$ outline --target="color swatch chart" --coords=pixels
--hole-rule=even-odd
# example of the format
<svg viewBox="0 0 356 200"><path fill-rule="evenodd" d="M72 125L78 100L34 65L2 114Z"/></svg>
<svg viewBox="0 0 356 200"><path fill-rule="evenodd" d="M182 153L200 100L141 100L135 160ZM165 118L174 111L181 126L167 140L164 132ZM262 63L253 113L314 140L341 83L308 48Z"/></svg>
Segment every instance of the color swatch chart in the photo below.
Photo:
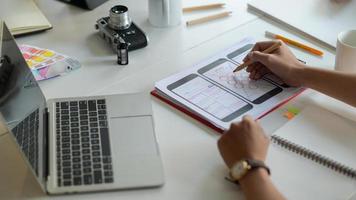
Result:
<svg viewBox="0 0 356 200"><path fill-rule="evenodd" d="M22 45L21 44L20 49L30 69L39 69L47 66L64 59L66 57L65 56L50 50L46 49L42 49L37 47L26 45Z"/></svg>
<svg viewBox="0 0 356 200"><path fill-rule="evenodd" d="M81 67L80 63L76 60L67 56L48 49L45 49L28 45L20 45L20 49L25 59L27 64L31 70L37 81L44 80L65 74L73 70Z"/></svg>

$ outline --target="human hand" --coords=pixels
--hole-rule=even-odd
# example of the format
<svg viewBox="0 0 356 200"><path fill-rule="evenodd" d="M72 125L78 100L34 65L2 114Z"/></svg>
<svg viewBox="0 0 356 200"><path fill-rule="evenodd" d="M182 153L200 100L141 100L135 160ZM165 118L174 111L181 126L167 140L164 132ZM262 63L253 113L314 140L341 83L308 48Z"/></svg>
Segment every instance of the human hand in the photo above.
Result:
<svg viewBox="0 0 356 200"><path fill-rule="evenodd" d="M282 45L276 50L272 53L268 54L263 53L263 51L278 41L265 41L256 43L250 53L244 58L244 62L250 60L254 62L247 67L246 71L250 73L250 78L254 80L260 79L264 75L268 73L273 73L279 77L287 84L291 86L301 86L302 84L298 75L297 71L304 68L306 66L296 59L296 58L286 45L281 41Z"/></svg>
<svg viewBox="0 0 356 200"><path fill-rule="evenodd" d="M243 159L254 159L258 160L265 161L268 147L269 143L269 140L265 134L259 123L255 121L249 116L244 116L242 121L239 123L233 123L228 131L222 135L218 142L218 147L221 155L227 166L230 168L237 162Z"/></svg>

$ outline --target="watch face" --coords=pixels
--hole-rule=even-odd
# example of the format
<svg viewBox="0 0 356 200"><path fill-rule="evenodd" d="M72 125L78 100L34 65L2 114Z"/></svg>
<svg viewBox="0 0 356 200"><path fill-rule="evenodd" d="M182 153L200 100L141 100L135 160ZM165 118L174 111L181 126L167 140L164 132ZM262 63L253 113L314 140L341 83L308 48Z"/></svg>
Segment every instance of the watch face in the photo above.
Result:
<svg viewBox="0 0 356 200"><path fill-rule="evenodd" d="M245 161L241 161L237 163L232 167L231 172L232 177L236 180L239 180L248 170L248 163Z"/></svg>
<svg viewBox="0 0 356 200"><path fill-rule="evenodd" d="M244 162L239 162L236 167L237 172L243 172L245 170L244 166Z"/></svg>

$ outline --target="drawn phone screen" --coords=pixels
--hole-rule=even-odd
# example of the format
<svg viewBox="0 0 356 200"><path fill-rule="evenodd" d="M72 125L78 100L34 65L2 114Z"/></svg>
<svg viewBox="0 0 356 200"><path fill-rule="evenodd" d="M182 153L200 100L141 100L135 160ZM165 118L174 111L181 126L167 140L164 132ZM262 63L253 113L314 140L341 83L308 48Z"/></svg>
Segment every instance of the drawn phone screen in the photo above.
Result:
<svg viewBox="0 0 356 200"><path fill-rule="evenodd" d="M228 54L227 57L232 60L238 63L242 63L242 59L246 56L250 49L251 50L253 48L254 44L248 44Z"/></svg>
<svg viewBox="0 0 356 200"><path fill-rule="evenodd" d="M190 103L196 106L215 117L224 122L228 122L240 116L244 113L251 109L252 109L252 105L235 96L227 91L195 74L191 74L183 78L168 86L166 88Z"/></svg>
<svg viewBox="0 0 356 200"><path fill-rule="evenodd" d="M244 69L236 73L232 73L236 66L237 65L225 59L220 59L198 70L198 73L224 87L228 89L232 92L236 94L245 98L255 104L259 104L265 101L274 96L282 91L283 89L267 81L262 79L258 80L253 80L249 79L249 75Z"/></svg>

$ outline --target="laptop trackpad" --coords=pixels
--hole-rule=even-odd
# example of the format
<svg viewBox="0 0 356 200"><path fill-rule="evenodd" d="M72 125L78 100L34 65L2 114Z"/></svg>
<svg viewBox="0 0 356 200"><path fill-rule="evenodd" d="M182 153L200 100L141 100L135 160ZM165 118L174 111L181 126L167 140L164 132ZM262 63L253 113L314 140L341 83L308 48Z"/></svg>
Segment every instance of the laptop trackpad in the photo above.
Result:
<svg viewBox="0 0 356 200"><path fill-rule="evenodd" d="M121 154L128 155L126 154L143 155L157 155L158 151L156 141L153 124L152 116L134 116L130 117L120 117L110 118L109 127L110 125L111 148L116 154Z"/></svg>

